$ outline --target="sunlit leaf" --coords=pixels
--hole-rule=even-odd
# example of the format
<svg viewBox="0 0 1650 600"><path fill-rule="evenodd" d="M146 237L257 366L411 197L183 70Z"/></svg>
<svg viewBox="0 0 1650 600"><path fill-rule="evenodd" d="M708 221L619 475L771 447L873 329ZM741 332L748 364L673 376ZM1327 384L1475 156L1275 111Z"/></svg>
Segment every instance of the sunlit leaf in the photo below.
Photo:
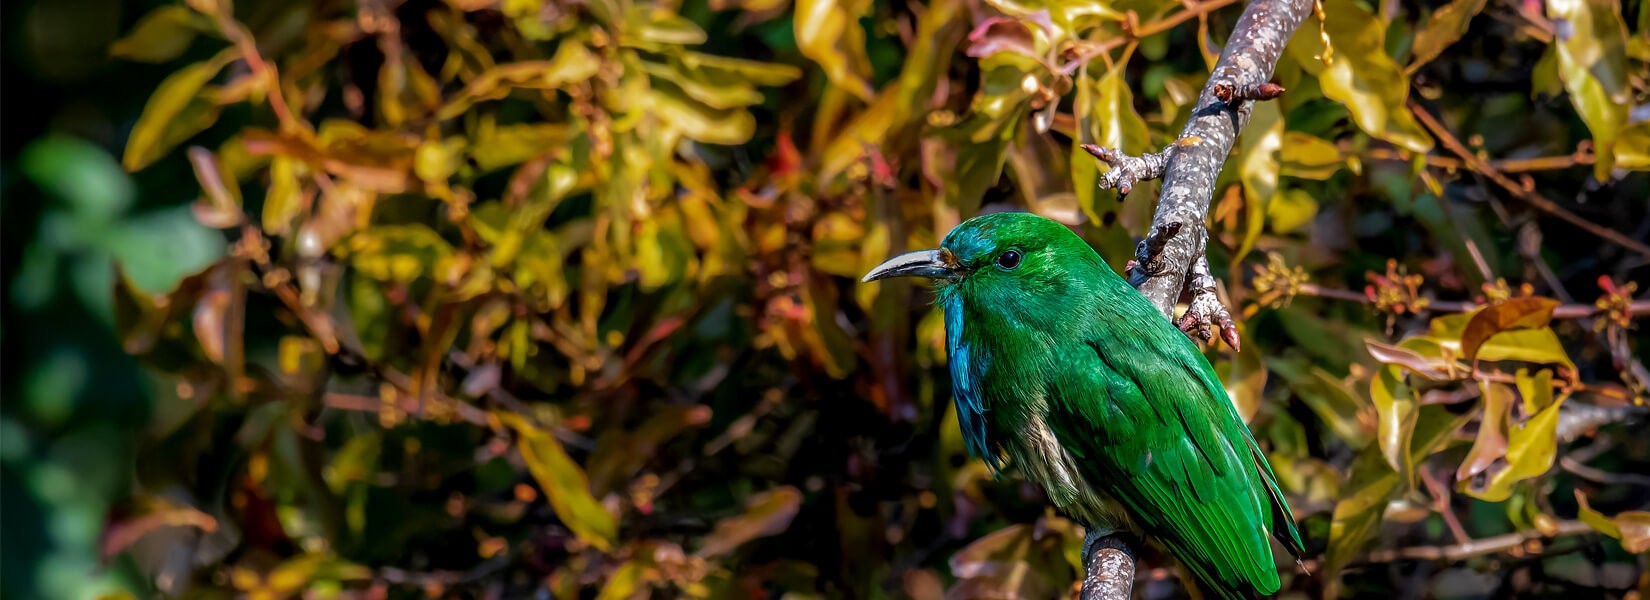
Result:
<svg viewBox="0 0 1650 600"><path fill-rule="evenodd" d="M1318 57L1325 52L1316 27L1299 28L1287 47L1290 56L1310 74L1317 76L1323 95L1346 106L1361 129L1370 135L1415 152L1424 153L1432 148L1432 140L1416 121L1406 105L1410 82L1402 70L1385 52L1385 22L1352 0L1324 0L1325 13L1338 17L1327 19L1325 26L1333 46L1332 63L1326 66Z"/></svg>
<svg viewBox="0 0 1650 600"><path fill-rule="evenodd" d="M1285 131L1277 157L1280 173L1286 176L1318 180L1325 180L1345 167L1345 159L1342 153L1333 143L1318 137L1295 131Z"/></svg>
<svg viewBox="0 0 1650 600"><path fill-rule="evenodd" d="M1512 486L1519 482L1545 473L1553 465L1557 447L1556 430L1564 397L1562 397L1521 424L1515 423L1508 427L1505 458L1491 464L1485 472L1471 479L1458 482L1458 489L1463 493L1486 501L1497 502L1505 500L1512 495Z"/></svg>
<svg viewBox="0 0 1650 600"><path fill-rule="evenodd" d="M347 251L346 257L355 269L377 280L407 282L430 273L437 261L452 253L451 245L433 230L422 224L404 225L382 225L363 230L350 237L345 247Z"/></svg>
<svg viewBox="0 0 1650 600"><path fill-rule="evenodd" d="M1371 382L1370 394L1377 413L1377 439L1383 455L1389 466L1399 473L1402 481L1410 481L1413 476L1414 466L1407 452L1416 422L1417 402L1400 369L1395 366L1387 365L1378 370Z"/></svg>
<svg viewBox="0 0 1650 600"><path fill-rule="evenodd" d="M1612 518L1604 515L1591 507L1582 491L1578 489L1574 493L1579 506L1578 518L1599 532L1619 540L1624 550L1632 554L1640 554L1650 550L1650 511L1623 511Z"/></svg>
<svg viewBox="0 0 1650 600"><path fill-rule="evenodd" d="M278 156L271 159L269 171L270 186L264 200L262 212L262 224L266 233L273 235L283 235L289 232L292 223L301 213L304 207L303 192L298 175L299 167L293 159L283 156Z"/></svg>
<svg viewBox="0 0 1650 600"><path fill-rule="evenodd" d="M1622 130L1615 149L1616 167L1639 171L1650 170L1650 120L1630 124Z"/></svg>
<svg viewBox="0 0 1650 600"><path fill-rule="evenodd" d="M1461 347L1465 360L1474 361L1484 343L1497 334L1510 329L1527 329L1544 327L1551 320L1553 311L1560 304L1555 300L1536 297L1516 298L1475 311L1461 334Z"/></svg>
<svg viewBox="0 0 1650 600"><path fill-rule="evenodd" d="M167 154L175 147L214 124L221 109L203 90L236 55L227 49L212 59L189 65L175 72L164 80L151 96L133 127L123 155L122 165L130 171L141 170Z"/></svg>
<svg viewBox="0 0 1650 600"><path fill-rule="evenodd" d="M662 123L688 137L705 143L733 145L747 141L755 131L755 119L748 111L741 109L717 109L695 100L679 87L664 80L655 80L649 91L654 108Z"/></svg>
<svg viewBox="0 0 1650 600"><path fill-rule="evenodd" d="M821 66L831 83L868 102L873 98L873 89L869 81L871 66L866 53L865 35L858 20L871 8L866 0L843 2L823 0L797 0L793 9L794 19L793 25L798 46L803 54Z"/></svg>
<svg viewBox="0 0 1650 600"><path fill-rule="evenodd" d="M601 550L609 550L615 547L618 531L617 520L591 495L589 483L583 470L566 453L561 444L551 435L517 414L505 412L493 412L493 416L501 423L516 432L518 449L532 474L561 521L583 541Z"/></svg>
<svg viewBox="0 0 1650 600"><path fill-rule="evenodd" d="M1036 81L1040 73L1047 73L1040 63L1015 53L997 53L980 61L983 72L982 89L973 102L970 113L957 123L939 132L944 137L955 142L955 165L951 171L955 177L945 188L947 202L966 215L976 214L981 197L999 178L1006 160L1009 142L1019 130L1024 116L1029 110L1029 100L1032 90L1027 90L1026 81Z"/></svg>
<svg viewBox="0 0 1650 600"><path fill-rule="evenodd" d="M1306 190L1296 188L1287 190L1273 198L1271 205L1267 207L1266 217L1269 229L1278 234L1287 234L1295 232L1311 223L1318 211L1319 206L1317 200Z"/></svg>
<svg viewBox="0 0 1650 600"><path fill-rule="evenodd" d="M1620 130L1627 121L1628 97L1626 46L1626 29L1621 16L1621 3L1611 0L1546 0L1547 11L1555 26L1554 44L1557 48L1557 72L1570 96L1572 104L1592 133L1595 150L1594 174L1597 180L1607 181L1614 166L1614 149Z"/></svg>

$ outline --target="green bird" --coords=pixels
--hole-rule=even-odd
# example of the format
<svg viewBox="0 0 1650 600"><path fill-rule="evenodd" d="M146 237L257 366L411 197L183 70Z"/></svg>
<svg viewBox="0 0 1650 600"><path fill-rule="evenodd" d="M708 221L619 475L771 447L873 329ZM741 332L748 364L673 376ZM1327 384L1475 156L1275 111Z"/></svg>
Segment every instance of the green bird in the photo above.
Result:
<svg viewBox="0 0 1650 600"><path fill-rule="evenodd" d="M1297 560L1304 549L1290 509L1267 460L1233 406L1212 367L1195 345L1080 238L1058 222L1031 214L1008 212L974 217L947 234L940 249L911 252L893 258L867 273L863 281L905 276L934 279L936 302L944 312L954 400L968 451L999 473L1007 460L1043 489L1059 510L1088 528L1084 557L1095 540L1113 531L1128 531L1162 545L1215 597L1235 599L1275 593L1281 585L1268 537L1276 537Z"/></svg>

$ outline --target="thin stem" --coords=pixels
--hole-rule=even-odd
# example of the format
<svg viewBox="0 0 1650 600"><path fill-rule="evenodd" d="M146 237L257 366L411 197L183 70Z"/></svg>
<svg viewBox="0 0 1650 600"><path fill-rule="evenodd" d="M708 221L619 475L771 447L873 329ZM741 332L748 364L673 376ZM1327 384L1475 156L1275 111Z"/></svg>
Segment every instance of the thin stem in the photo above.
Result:
<svg viewBox="0 0 1650 600"><path fill-rule="evenodd" d="M1580 217L1542 196L1534 190L1518 184L1470 151L1431 114L1412 100L1409 108L1422 123L1447 148L1458 156L1468 168L1485 176L1515 196L1537 209L1559 218L1611 242L1650 258L1650 246L1630 238L1618 232Z"/></svg>

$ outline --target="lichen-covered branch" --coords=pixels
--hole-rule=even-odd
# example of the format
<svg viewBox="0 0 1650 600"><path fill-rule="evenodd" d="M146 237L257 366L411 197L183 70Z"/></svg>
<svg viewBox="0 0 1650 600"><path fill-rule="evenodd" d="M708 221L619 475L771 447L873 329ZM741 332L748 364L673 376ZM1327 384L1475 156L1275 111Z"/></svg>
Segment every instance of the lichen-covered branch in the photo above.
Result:
<svg viewBox="0 0 1650 600"><path fill-rule="evenodd" d="M1135 576L1135 555L1122 533L1096 537L1085 541L1084 561L1085 572L1080 595L1082 600L1130 600Z"/></svg>
<svg viewBox="0 0 1650 600"><path fill-rule="evenodd" d="M1098 184L1102 188L1117 189L1121 195L1126 195L1131 191L1133 184L1162 177L1167 166L1172 146L1161 153L1147 153L1137 157L1127 155L1117 149L1107 148L1092 144L1082 144L1082 148L1098 159L1108 164L1112 169L1101 175Z"/></svg>
<svg viewBox="0 0 1650 600"><path fill-rule="evenodd" d="M1311 0L1255 0L1246 7L1197 103L1197 107L1168 156L1163 185L1150 234L1137 251L1136 261L1151 268L1132 270L1130 280L1166 317L1173 318L1173 311L1199 259L1204 257L1207 235L1203 228L1218 174L1251 110L1251 101L1274 97L1283 90L1269 83L1274 67L1290 37L1312 11ZM1193 289L1193 305L1206 308L1196 321L1215 314L1208 306L1214 300L1213 287ZM1236 336L1223 326L1221 337Z"/></svg>

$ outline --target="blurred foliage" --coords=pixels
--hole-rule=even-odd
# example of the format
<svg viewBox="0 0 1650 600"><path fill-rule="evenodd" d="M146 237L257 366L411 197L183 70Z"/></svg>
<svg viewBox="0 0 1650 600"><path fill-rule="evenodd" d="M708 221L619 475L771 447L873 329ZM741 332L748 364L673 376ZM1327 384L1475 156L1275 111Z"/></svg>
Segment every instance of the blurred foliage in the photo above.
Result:
<svg viewBox="0 0 1650 600"><path fill-rule="evenodd" d="M1076 589L1081 528L1050 513L1038 491L968 460L948 400L942 325L925 292L904 282L857 283L857 276L895 251L930 246L960 220L988 210L1028 209L1070 224L1120 270L1149 223L1156 183L1142 182L1125 202L1094 185L1104 168L1078 146L1093 142L1140 154L1174 142L1241 7L1160 0L963 2L406 0L141 3L80 0L6 4L5 84L36 102L5 113L5 397L0 442L4 596L393 597L1053 597ZM1643 553L1650 544L1650 445L1634 432L1644 421L1643 250L1602 240L1576 221L1595 223L1643 246L1650 222L1650 2L1597 0L1401 2L1328 1L1289 44L1275 77L1289 92L1254 108L1209 212L1211 261L1243 323L1244 352L1208 352L1283 480L1314 554L1310 576L1282 564L1288 595L1369 596L1401 588L1438 598L1650 594ZM1512 532L1539 540L1449 561L1381 559L1377 550L1440 546ZM1435 114L1487 168L1455 156L1414 111ZM1181 594L1169 570L1143 568L1145 598ZM1484 168L1508 172L1523 193L1499 189Z"/></svg>

